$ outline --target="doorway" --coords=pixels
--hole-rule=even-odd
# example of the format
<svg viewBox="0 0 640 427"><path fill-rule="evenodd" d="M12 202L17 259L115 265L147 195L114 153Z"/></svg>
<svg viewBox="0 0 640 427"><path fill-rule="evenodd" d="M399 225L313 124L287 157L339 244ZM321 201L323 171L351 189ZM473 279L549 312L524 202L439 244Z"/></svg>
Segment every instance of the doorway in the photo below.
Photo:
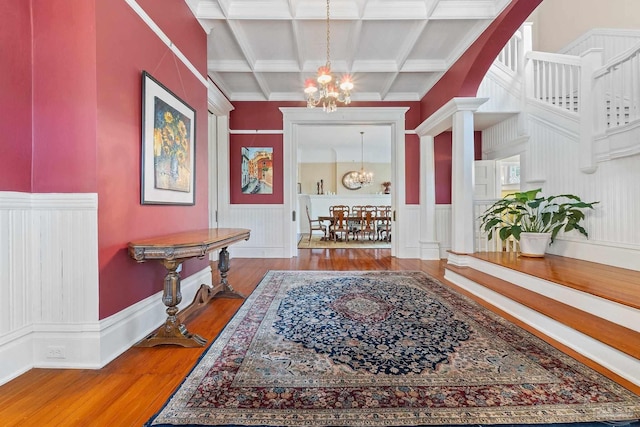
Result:
<svg viewBox="0 0 640 427"><path fill-rule="evenodd" d="M405 171L404 116L408 108L404 107L380 108L369 108L349 107L343 108L332 114L328 114L318 109L310 109L304 108L281 108L284 123L283 130L285 165L284 177L285 197L284 204L285 212L292 212L290 226L285 227L286 250L292 257L297 255L298 218L303 219L303 212L299 212L298 206L298 141L303 140L305 132L313 125L325 125L329 126L348 125L388 125L391 129L391 151L390 155L391 169L391 180L394 184L394 190L391 195L392 210L401 217L405 209L405 190L404 181ZM402 242L403 226L398 222L393 222L392 227L392 256L403 257Z"/></svg>

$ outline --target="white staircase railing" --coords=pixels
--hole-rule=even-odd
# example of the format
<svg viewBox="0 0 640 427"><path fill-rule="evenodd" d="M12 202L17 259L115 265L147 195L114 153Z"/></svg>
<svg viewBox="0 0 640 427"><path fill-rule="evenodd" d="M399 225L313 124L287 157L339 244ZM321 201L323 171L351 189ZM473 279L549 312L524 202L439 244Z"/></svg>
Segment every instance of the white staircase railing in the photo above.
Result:
<svg viewBox="0 0 640 427"><path fill-rule="evenodd" d="M628 125L632 122L640 119L640 43L612 60L607 64L595 72L593 76L594 82L593 86L596 99L605 101L597 104L596 119L596 133L603 133L609 129Z"/></svg>
<svg viewBox="0 0 640 427"><path fill-rule="evenodd" d="M528 98L579 114L579 102L581 90L581 72L582 62L581 57L540 52L528 52L526 58L530 64L527 68L529 74L526 79L526 89Z"/></svg>
<svg viewBox="0 0 640 427"><path fill-rule="evenodd" d="M496 58L494 65L520 81L523 92L520 102L542 106L547 110L574 117L579 125L579 167L582 172L593 173L597 169L598 161L633 155L640 153L640 43L603 63L607 55L601 48L593 47L578 56L531 51L530 31L524 27L515 34ZM498 238L488 239L488 233L481 232L477 218L493 201L476 201L475 211L476 223L475 250L480 251L517 251L517 241L503 243ZM528 110L523 103L521 111ZM545 114L553 120L554 114ZM599 31L598 40L604 37Z"/></svg>
<svg viewBox="0 0 640 427"><path fill-rule="evenodd" d="M511 38L498 55L496 59L495 64L502 67L512 74L517 75L520 71L522 60L524 57L524 49L526 48L523 42L523 38L524 32L522 26Z"/></svg>

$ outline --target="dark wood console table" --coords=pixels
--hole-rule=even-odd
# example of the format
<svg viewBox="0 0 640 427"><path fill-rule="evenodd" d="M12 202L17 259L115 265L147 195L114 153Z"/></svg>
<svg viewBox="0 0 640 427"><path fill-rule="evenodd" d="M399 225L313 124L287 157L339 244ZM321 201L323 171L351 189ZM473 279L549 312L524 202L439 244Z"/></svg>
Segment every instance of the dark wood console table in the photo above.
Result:
<svg viewBox="0 0 640 427"><path fill-rule="evenodd" d="M211 299L220 297L245 298L241 293L235 291L227 281L227 275L230 267L227 247L236 242L250 239L250 229L222 228L197 230L166 235L132 242L128 244L129 255L135 260L140 263L150 260L159 260L167 270L164 282L163 302L166 306L167 319L162 327L139 343L138 346L150 347L162 344L173 344L185 347L197 347L206 345L206 340L198 335L189 333L183 323L189 314L208 303ZM220 273L222 290L214 294L212 287L202 284L191 304L178 313L178 305L182 299L179 273L176 271L185 260L192 258L203 258L208 253L217 249L221 249L219 256L218 269Z"/></svg>

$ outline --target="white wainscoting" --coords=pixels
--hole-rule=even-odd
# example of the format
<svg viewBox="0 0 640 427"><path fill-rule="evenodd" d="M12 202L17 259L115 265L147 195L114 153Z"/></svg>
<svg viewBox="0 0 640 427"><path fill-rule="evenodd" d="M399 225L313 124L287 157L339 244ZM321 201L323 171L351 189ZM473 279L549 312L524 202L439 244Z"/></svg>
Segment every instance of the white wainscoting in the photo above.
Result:
<svg viewBox="0 0 640 427"><path fill-rule="evenodd" d="M76 337L97 335L98 325L97 194L37 194L10 192L0 192L0 296L0 320L0 382L4 382L34 367L76 365L91 365L96 351L90 342L78 341Z"/></svg>
<svg viewBox="0 0 640 427"><path fill-rule="evenodd" d="M160 292L108 318L99 320L97 194L35 194L0 191L0 302L0 385L33 368L101 368L162 324L166 315ZM207 268L182 280L182 308L190 303L201 284L211 285L211 267Z"/></svg>
<svg viewBox="0 0 640 427"><path fill-rule="evenodd" d="M401 221L408 225L404 227L398 227L394 225L394 230L404 230L404 237L400 240L404 243L402 247L398 248L398 258L421 258L421 246L420 241L421 231L420 227L421 223L420 212L420 205L405 205L402 217L396 217L397 222Z"/></svg>
<svg viewBox="0 0 640 427"><path fill-rule="evenodd" d="M546 125L544 121L533 120L530 124L531 137L529 150L536 153L539 161L536 167L540 168L540 173L546 177L546 182L540 183L545 194L560 194L569 193L579 195L584 202L599 201L594 210L589 211L584 225L590 235L588 240L575 232L560 237L550 248L551 253L607 264L629 269L640 270L640 228L637 223L640 216L640 192L636 183L640 182L640 154L599 163L597 173L585 174L580 171L578 161L579 142L564 133Z"/></svg>
<svg viewBox="0 0 640 427"><path fill-rule="evenodd" d="M562 54L579 56L591 49L599 48L603 49L605 63L614 57L636 45L640 40L640 30L632 29L593 29L588 31L576 40L558 52Z"/></svg>
<svg viewBox="0 0 640 427"><path fill-rule="evenodd" d="M285 213L282 205L229 205L228 209L219 217L219 226L226 228L244 228L252 230L249 240L236 243L227 248L231 257L250 258L289 258L285 248L285 231L283 227L285 215L291 221L291 213ZM308 221L298 213L296 221Z"/></svg>
<svg viewBox="0 0 640 427"><path fill-rule="evenodd" d="M444 259L448 259L448 253L447 251L451 249L452 227L452 213L450 204L440 204L436 206L436 239L439 243L440 251L440 258Z"/></svg>

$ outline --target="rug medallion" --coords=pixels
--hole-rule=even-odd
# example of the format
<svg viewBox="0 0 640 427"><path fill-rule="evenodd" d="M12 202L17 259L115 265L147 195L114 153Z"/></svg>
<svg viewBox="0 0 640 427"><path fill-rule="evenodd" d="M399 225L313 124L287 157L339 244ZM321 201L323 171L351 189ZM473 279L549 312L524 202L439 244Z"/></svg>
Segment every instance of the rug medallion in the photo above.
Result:
<svg viewBox="0 0 640 427"><path fill-rule="evenodd" d="M638 419L640 415L640 398L517 327L421 272L352 272L270 271L208 350L165 406L147 425L379 426L565 423Z"/></svg>

